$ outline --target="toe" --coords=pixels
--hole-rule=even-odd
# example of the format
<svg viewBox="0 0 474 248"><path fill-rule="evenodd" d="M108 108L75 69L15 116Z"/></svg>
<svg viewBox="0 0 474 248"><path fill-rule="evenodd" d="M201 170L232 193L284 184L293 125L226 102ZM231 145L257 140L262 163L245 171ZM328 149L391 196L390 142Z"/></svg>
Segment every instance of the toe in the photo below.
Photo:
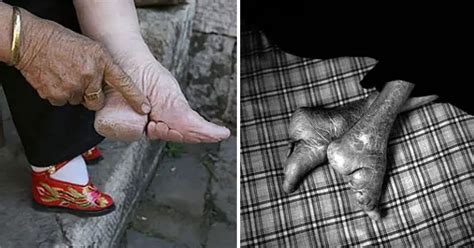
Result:
<svg viewBox="0 0 474 248"><path fill-rule="evenodd" d="M147 126L147 137L150 139L158 139L158 135L156 131L155 132L156 126L156 122L152 121L150 121Z"/></svg>
<svg viewBox="0 0 474 248"><path fill-rule="evenodd" d="M381 216L379 212L375 209L374 210L366 211L366 214L373 220L377 221L381 219Z"/></svg>
<svg viewBox="0 0 474 248"><path fill-rule="evenodd" d="M166 141L181 142L183 142L184 138L182 134L179 132L175 130L170 129L166 123L160 122L154 122L152 121L148 124L147 129L147 134L150 139L158 139Z"/></svg>
<svg viewBox="0 0 474 248"><path fill-rule="evenodd" d="M283 186L283 190L288 194L294 192L297 188L300 182L306 173L305 173L297 163L288 163L286 166L285 172L285 176Z"/></svg>
<svg viewBox="0 0 474 248"><path fill-rule="evenodd" d="M230 130L226 128L207 121L193 110L186 106L187 110L175 111L171 114L165 115L156 115L152 114L151 117L157 124L157 128L153 137L163 139L165 136L167 140L171 139L177 142L196 143L207 142L207 143L214 142L218 142L229 137L230 135Z"/></svg>
<svg viewBox="0 0 474 248"><path fill-rule="evenodd" d="M323 163L325 158L324 149L310 148L306 146L302 145L298 145L290 155L287 160L285 167L285 176L283 186L283 190L287 193L291 193L295 191L299 185L306 175L316 167Z"/></svg>
<svg viewBox="0 0 474 248"><path fill-rule="evenodd" d="M377 208L378 198L374 198L374 197L373 193L372 195L368 192L362 192L358 191L360 192L356 192L355 197L357 202L364 212L373 220L379 220L380 218L380 214Z"/></svg>
<svg viewBox="0 0 474 248"><path fill-rule="evenodd" d="M228 138L230 135L230 130L226 128L207 121L194 111L190 116L189 121L193 127L191 131L202 136L201 138L204 142L209 141L222 140Z"/></svg>
<svg viewBox="0 0 474 248"><path fill-rule="evenodd" d="M354 190L363 189L368 186L372 181L373 183L374 178L373 178L375 173L373 169L365 168L359 168L351 173L350 175L350 179L349 183Z"/></svg>
<svg viewBox="0 0 474 248"><path fill-rule="evenodd" d="M367 211L374 209L377 201L370 193L365 190L360 190L362 191L356 191L355 197L357 202L361 207L362 208Z"/></svg>
<svg viewBox="0 0 474 248"><path fill-rule="evenodd" d="M160 139L168 141L167 138L169 129L168 125L162 122L157 122L154 131L155 131L155 135Z"/></svg>
<svg viewBox="0 0 474 248"><path fill-rule="evenodd" d="M166 140L170 141L179 142L183 142L184 138L184 137L180 132L171 129L170 131L169 129L166 138Z"/></svg>
<svg viewBox="0 0 474 248"><path fill-rule="evenodd" d="M377 207L381 194L382 190L383 178L383 174L373 169L365 168L361 168L354 172L350 176L350 187L354 190L355 194L355 198L359 206L368 214L370 218L376 220L380 218L380 214L378 214Z"/></svg>

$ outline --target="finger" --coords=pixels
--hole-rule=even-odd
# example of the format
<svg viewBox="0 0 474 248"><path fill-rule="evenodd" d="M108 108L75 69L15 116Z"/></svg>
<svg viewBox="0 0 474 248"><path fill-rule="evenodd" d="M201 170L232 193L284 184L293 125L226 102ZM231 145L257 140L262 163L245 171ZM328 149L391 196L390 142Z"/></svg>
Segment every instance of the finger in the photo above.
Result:
<svg viewBox="0 0 474 248"><path fill-rule="evenodd" d="M283 190L287 193L291 193L295 191L298 187L305 176L311 171L318 166L323 163L325 159L324 152L316 148L311 148L305 145L297 145L294 149L293 153L291 153L287 160L285 168L285 176L283 186Z"/></svg>
<svg viewBox="0 0 474 248"><path fill-rule="evenodd" d="M49 101L51 105L56 106L63 106L68 102L65 100L66 98L63 99L48 99L48 101Z"/></svg>
<svg viewBox="0 0 474 248"><path fill-rule="evenodd" d="M37 92L40 97L40 98L45 100L48 99L46 92L43 88L42 89L38 89Z"/></svg>
<svg viewBox="0 0 474 248"><path fill-rule="evenodd" d="M83 98L84 92L81 90L77 90L73 92L72 92L70 97L68 101L69 104L74 105L78 105L82 103L83 102Z"/></svg>
<svg viewBox="0 0 474 248"><path fill-rule="evenodd" d="M88 109L93 111L97 111L103 108L105 104L105 96L102 87L102 77L97 77L93 82L89 84L84 93L83 98L84 100L83 105Z"/></svg>
<svg viewBox="0 0 474 248"><path fill-rule="evenodd" d="M146 97L145 96L134 83L128 75L117 65L113 62L111 56L105 55L106 64L104 76L105 82L116 89L124 98L133 109L138 113L143 114L147 114L151 111L151 107Z"/></svg>

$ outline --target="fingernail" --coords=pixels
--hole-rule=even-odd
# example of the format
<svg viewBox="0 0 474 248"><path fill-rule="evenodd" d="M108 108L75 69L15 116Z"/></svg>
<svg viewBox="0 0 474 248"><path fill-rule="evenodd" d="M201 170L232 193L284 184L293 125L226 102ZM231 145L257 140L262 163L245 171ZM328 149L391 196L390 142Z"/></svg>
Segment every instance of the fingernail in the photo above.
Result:
<svg viewBox="0 0 474 248"><path fill-rule="evenodd" d="M150 113L151 109L150 105L149 105L145 103L141 106L143 112L147 114Z"/></svg>

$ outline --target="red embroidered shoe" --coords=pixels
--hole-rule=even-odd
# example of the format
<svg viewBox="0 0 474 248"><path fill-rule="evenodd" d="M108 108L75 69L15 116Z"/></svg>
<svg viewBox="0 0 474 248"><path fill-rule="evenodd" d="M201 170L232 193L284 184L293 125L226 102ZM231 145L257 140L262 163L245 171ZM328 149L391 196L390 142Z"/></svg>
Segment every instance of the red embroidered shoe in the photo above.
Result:
<svg viewBox="0 0 474 248"><path fill-rule="evenodd" d="M53 174L65 165L69 161L51 166L48 170L41 172L32 172L32 183L33 205L34 208L40 211L59 212L67 212L81 217L98 216L107 214L115 210L115 206L111 197L108 195L101 192L90 182L86 185L79 185L65 182L54 179L50 176Z"/></svg>
<svg viewBox="0 0 474 248"><path fill-rule="evenodd" d="M82 154L82 156L84 159L87 165L93 165L99 163L102 159L103 161L103 157L100 151L97 147L94 147Z"/></svg>

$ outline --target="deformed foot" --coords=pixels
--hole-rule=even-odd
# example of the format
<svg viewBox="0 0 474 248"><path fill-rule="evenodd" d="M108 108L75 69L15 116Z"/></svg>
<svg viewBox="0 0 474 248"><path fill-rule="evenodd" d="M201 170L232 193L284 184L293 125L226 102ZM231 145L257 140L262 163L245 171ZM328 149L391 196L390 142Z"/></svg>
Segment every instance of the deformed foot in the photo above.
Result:
<svg viewBox="0 0 474 248"><path fill-rule="evenodd" d="M386 169L387 143L391 128L396 117L402 108L414 86L413 84L402 81L392 81L386 83L383 90L356 124L340 137L331 142L327 150L327 154L330 165L338 172L348 179L350 187L354 191L357 202L361 207L372 219L377 220L380 218L377 208L378 203L382 190L383 181Z"/></svg>
<svg viewBox="0 0 474 248"><path fill-rule="evenodd" d="M292 116L289 127L290 149L284 172L285 176L283 188L286 193L290 193L295 191L302 180L309 172L326 161L327 157L327 147L331 141L341 136L354 125L369 108L379 94L380 93L374 92L365 99L357 101L342 107L329 109L306 107L297 109ZM400 112L408 111L419 107L429 103L437 99L437 95L417 97L408 99L403 106Z"/></svg>
<svg viewBox="0 0 474 248"><path fill-rule="evenodd" d="M386 146L382 146L377 149L370 148L366 145L371 141L372 136L363 132L358 132L355 130L351 130L351 133L345 135L341 138L337 139L330 143L327 150L327 154L330 165L339 173L343 175L349 183L350 188L354 191L356 201L360 206L372 219L377 220L381 218L376 208L381 194L383 181L386 169Z"/></svg>
<svg viewBox="0 0 474 248"><path fill-rule="evenodd" d="M343 107L329 109L315 108L300 108L295 111L290 121L289 131L290 143L290 149L287 161L285 167L285 176L283 188L286 193L290 193L295 191L299 185L300 181L312 170L326 161L327 159L326 153L327 147L332 140L340 136L353 125L370 105L377 95L373 94L367 98L350 104Z"/></svg>
<svg viewBox="0 0 474 248"><path fill-rule="evenodd" d="M78 216L85 217L99 216L107 214L115 210L115 205L111 196L102 192L92 184L90 180L86 178L86 183L78 182L76 177L73 182L71 172L80 172L80 170L68 168L67 167L79 165L70 163L77 163L83 158L79 157L71 161L67 161L50 166L39 171L32 170L32 185L33 207L40 211L66 213L70 213Z"/></svg>
<svg viewBox="0 0 474 248"><path fill-rule="evenodd" d="M149 116L143 116L138 114L131 109L120 95L111 88L106 89L106 100L105 107L96 113L95 128L100 134L108 138L122 140L127 140L131 141L140 139L145 133L149 139L159 139L168 141L192 143L207 142L217 142L229 137L230 131L226 128L217 125L207 121L197 113L191 109L176 80L168 70L167 70L156 61L147 62L133 63L129 66L124 66L124 69L145 94L150 102L152 108ZM141 66L134 68L137 65Z"/></svg>

